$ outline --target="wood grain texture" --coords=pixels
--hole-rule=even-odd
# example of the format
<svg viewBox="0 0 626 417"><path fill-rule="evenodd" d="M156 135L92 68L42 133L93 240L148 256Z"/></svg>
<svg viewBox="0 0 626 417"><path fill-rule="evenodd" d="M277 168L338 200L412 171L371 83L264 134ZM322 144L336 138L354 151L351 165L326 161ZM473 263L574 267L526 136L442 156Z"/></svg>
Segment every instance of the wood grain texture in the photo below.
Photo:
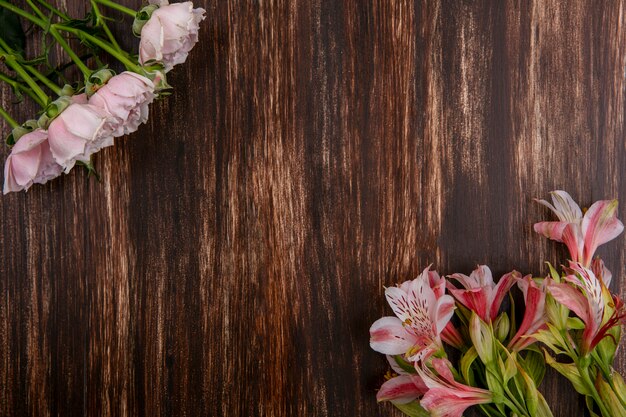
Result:
<svg viewBox="0 0 626 417"><path fill-rule="evenodd" d="M386 368L384 358L368 348L368 325L388 311L382 287L413 277L431 262L441 273L468 272L478 263L488 263L498 275L515 267L524 272L546 273L542 260L557 262L565 256L563 249L531 233L531 223L548 215L531 200L561 187L584 204L610 196L626 201L625 99L626 37L624 1L441 1L197 0L207 11L199 42L186 64L170 73L175 95L154 104L148 125L99 154L95 162L103 178L100 184L77 170L52 183L0 198L0 416L397 416L389 405L377 405L374 397ZM582 416L583 404L562 379L550 374L542 387L557 417ZM615 289L626 295L624 236L600 250L615 275ZM86 6L81 0L66 0L67 10L80 15ZM116 25L116 31L128 47L135 43L125 26ZM622 349L617 365L626 372L626 355ZM11 102L10 92L2 89L2 103Z"/></svg>

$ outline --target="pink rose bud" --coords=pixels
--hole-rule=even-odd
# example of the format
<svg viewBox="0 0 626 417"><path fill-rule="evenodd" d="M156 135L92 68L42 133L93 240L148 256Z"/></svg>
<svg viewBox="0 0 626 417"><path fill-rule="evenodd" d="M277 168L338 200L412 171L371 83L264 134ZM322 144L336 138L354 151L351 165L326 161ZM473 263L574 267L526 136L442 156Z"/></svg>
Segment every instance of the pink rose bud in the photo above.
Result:
<svg viewBox="0 0 626 417"><path fill-rule="evenodd" d="M137 130L139 126L147 121L149 112L149 104L155 99L154 86L152 81L146 77L132 72L127 71L113 77L89 98L89 104L104 110L110 114L115 119L113 136L117 137L131 133Z"/></svg>
<svg viewBox="0 0 626 417"><path fill-rule="evenodd" d="M4 194L22 190L26 190L34 183L44 184L49 180L58 176L62 171L62 167L56 163L51 153L48 141L48 133L40 128L25 134L16 143L6 161L4 173Z"/></svg>
<svg viewBox="0 0 626 417"><path fill-rule="evenodd" d="M172 69L176 65L185 62L189 52L198 40L199 23L204 19L205 10L201 8L194 9L192 2L170 4L166 1L160 1L160 7L153 11L149 19L141 29L141 36L139 48L140 61L143 66L154 62L162 62L166 72Z"/></svg>
<svg viewBox="0 0 626 417"><path fill-rule="evenodd" d="M90 104L73 103L68 107L51 122L48 129L50 149L56 162L63 167L66 173L70 171L78 160L88 164L91 155L105 147L113 145L113 136L117 123L113 117L105 110Z"/></svg>

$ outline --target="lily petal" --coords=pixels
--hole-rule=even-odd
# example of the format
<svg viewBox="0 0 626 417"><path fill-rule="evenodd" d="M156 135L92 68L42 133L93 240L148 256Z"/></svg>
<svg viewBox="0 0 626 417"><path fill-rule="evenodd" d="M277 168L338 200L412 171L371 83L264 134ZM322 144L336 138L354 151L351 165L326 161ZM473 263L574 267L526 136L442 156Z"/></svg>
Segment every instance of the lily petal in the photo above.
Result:
<svg viewBox="0 0 626 417"><path fill-rule="evenodd" d="M370 345L372 349L381 353L389 355L398 355L406 353L417 341L416 337L405 329L402 322L397 317L383 317L374 322L370 329Z"/></svg>
<svg viewBox="0 0 626 417"><path fill-rule="evenodd" d="M381 386L376 396L377 401L390 401L397 404L405 404L414 401L423 395L427 391L420 377L416 375L399 375L388 380Z"/></svg>

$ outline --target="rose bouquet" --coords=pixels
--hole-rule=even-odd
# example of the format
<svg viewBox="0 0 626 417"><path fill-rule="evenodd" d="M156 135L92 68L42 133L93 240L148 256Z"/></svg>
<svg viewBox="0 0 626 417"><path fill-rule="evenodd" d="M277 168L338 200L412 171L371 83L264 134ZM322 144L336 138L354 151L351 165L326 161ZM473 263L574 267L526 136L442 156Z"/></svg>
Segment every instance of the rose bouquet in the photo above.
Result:
<svg viewBox="0 0 626 417"><path fill-rule="evenodd" d="M416 279L385 289L385 295L394 315L377 320L370 328L370 346L386 356L392 370L378 391L377 401L389 401L409 416L453 417L462 415L466 409L473 406L485 416L553 416L549 406L539 389L547 365L568 378L575 390L584 396L591 416L613 417L626 415L626 386L622 377L612 366L621 335L621 325L626 315L626 309L618 296L609 292L611 274L600 258L593 258L598 246L616 238L625 227L616 217L617 201L597 201L584 213L565 191L554 191L551 202L539 201L554 212L558 220L534 224L535 231L549 238L566 244L571 257L560 273L550 264L548 277L537 278L514 271L503 275L496 284L488 266L479 266L469 276L457 273L444 277L427 267ZM514 302L504 305L515 286L523 295L525 307L521 320L517 320Z"/></svg>
<svg viewBox="0 0 626 417"><path fill-rule="evenodd" d="M155 98L169 94L171 89L166 80L166 75L173 67L186 61L188 54L198 40L199 23L204 19L205 11L189 2L169 4L167 0L150 0L149 4L136 12L111 0L90 0L91 12L80 19L73 17L44 0L26 0L27 8L21 8L6 0L0 0L0 59L6 68L0 75L0 80L12 89L18 101L27 96L40 110L34 118L20 123L4 108L0 108L0 114L12 128L6 142L12 148L4 167L4 194L15 191L26 190L34 184L43 184L63 173L67 173L77 164L87 167L89 173L95 172L90 159L99 150L114 144L114 139L132 133L148 120L149 106ZM128 26L139 39L138 53L128 52L121 48L107 23L109 19L103 12L110 9L132 18ZM32 57L26 57L23 26L27 24L41 32L40 55ZM108 54L124 68L119 74L101 62L101 54ZM51 48L57 44L69 59L67 63L53 60ZM79 79L67 80L66 70L75 66L80 74ZM72 47L72 41L79 41L80 45Z"/></svg>

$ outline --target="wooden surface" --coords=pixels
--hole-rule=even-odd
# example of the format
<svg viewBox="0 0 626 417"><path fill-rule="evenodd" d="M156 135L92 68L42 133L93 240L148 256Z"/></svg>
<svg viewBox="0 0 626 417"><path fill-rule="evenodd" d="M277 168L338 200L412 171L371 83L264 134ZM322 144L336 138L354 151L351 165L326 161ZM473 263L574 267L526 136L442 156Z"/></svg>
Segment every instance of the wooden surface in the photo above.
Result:
<svg viewBox="0 0 626 417"><path fill-rule="evenodd" d="M396 416L390 405L375 403L375 392L387 367L383 358L368 347L368 327L377 318L391 313L383 298L383 287L414 276L430 262L442 273L468 272L478 263L488 263L498 275L514 268L543 275L543 260L561 262L566 252L531 232L531 224L549 215L531 200L563 187L586 206L596 199L616 197L626 203L625 93L626 35L624 1L433 1L215 0L196 3L208 9L200 40L187 63L170 73L175 95L155 104L148 125L99 154L95 162L103 182L88 179L78 168L60 180L0 199L0 416ZM563 380L551 374L541 386L557 417L581 417L583 404ZM624 236L600 250L614 274L614 289L626 290ZM68 10L79 15L85 9L84 0L67 0ZM133 44L131 32L118 25L116 31L128 46ZM626 372L626 355L622 349L618 367ZM12 99L4 89L3 103Z"/></svg>

